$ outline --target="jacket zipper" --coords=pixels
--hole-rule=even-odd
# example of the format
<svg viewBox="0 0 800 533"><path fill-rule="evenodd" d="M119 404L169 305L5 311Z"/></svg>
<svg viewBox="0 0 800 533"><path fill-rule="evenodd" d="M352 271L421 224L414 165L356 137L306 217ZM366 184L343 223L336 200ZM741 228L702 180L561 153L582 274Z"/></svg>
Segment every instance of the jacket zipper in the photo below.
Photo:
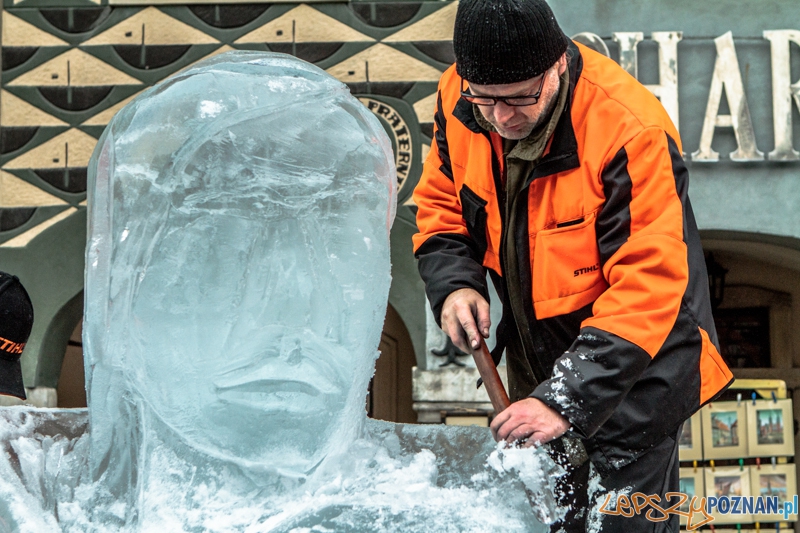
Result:
<svg viewBox="0 0 800 533"><path fill-rule="evenodd" d="M507 299L511 308L513 318L522 354L531 370L533 381L537 384L551 376L549 370L542 367L542 361L547 360L547 349L538 324L533 308L531 306L531 322L527 328L522 326L529 323L525 296L517 293L513 299L509 290ZM527 195L531 179L527 178L519 192L516 202L509 202L508 192L503 188L504 203L507 212L511 205L515 203L517 211L514 215L515 224L520 225L520 218L519 213L523 208L527 210L528 202L523 195ZM521 243L516 243L516 256L507 259L516 261L517 275L520 280L526 275L531 277L530 282L532 286L532 266L530 258L530 245L526 245L527 253L527 261L520 267ZM501 266L507 273L506 254L506 239L516 238L514 228L509 228L505 221L509 219L504 216L501 228ZM535 167L529 171L531 175L535 172ZM525 289L520 282L518 289ZM527 236L527 224L524 232ZM510 285L506 281L506 288ZM506 170L508 164L506 158Z"/></svg>

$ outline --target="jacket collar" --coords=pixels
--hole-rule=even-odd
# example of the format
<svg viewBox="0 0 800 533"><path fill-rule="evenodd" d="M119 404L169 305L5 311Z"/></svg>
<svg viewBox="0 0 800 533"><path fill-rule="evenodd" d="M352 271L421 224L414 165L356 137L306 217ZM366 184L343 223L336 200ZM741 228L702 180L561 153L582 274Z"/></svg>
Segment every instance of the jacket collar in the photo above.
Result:
<svg viewBox="0 0 800 533"><path fill-rule="evenodd" d="M575 88L582 73L583 63L580 51L576 45L571 42L568 48L569 66L570 71L569 82L569 92L564 110L554 132L550 150L536 167L528 179L528 183L534 179L551 175L557 173L575 169L580 167L580 162L578 156L578 147L572 121L572 110Z"/></svg>
<svg viewBox="0 0 800 533"><path fill-rule="evenodd" d="M535 179L570 170L580 167L577 142L572 122L572 109L575 87L582 73L583 63L580 49L571 41L568 48L569 66L569 90L564 110L554 132L550 150L541 160L529 177L526 184ZM489 132L480 126L475 118L472 105L459 97L452 115L472 132L488 136Z"/></svg>
<svg viewBox="0 0 800 533"><path fill-rule="evenodd" d="M473 109L473 105L466 101L463 97L459 97L452 115L456 118L473 133L488 135L488 131L479 125L475 117Z"/></svg>

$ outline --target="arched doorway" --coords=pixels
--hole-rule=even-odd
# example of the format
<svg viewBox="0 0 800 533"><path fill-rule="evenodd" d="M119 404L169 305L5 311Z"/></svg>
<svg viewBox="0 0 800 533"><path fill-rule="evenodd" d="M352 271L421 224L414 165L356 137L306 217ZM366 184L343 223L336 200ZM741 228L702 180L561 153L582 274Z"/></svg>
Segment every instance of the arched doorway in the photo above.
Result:
<svg viewBox="0 0 800 533"><path fill-rule="evenodd" d="M410 336L400 316L393 307L389 304L379 347L380 356L376 363L376 372L370 384L367 405L368 415L372 418L394 422L413 423L417 421L416 413L413 409L412 394L412 369L416 362L415 356Z"/></svg>
<svg viewBox="0 0 800 533"><path fill-rule="evenodd" d="M725 232L705 232L702 236L704 250L714 255L706 258L722 271L720 282L724 288L713 311L723 356L733 369L762 369L763 377L786 378L779 369L800 368L800 314L796 309L800 296L800 250L795 242L770 242L764 235L736 234Z"/></svg>

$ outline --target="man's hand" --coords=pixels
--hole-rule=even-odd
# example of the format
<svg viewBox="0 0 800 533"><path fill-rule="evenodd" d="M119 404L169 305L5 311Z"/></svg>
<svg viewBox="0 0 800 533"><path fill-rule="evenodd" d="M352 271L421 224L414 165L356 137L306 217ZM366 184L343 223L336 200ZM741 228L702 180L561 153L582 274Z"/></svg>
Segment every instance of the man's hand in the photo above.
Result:
<svg viewBox="0 0 800 533"><path fill-rule="evenodd" d="M504 440L509 443L528 438L522 447L529 447L546 443L564 434L570 427L568 420L539 400L534 398L527 398L514 403L495 417L490 426L493 435L496 441Z"/></svg>
<svg viewBox="0 0 800 533"><path fill-rule="evenodd" d="M475 289L465 288L454 291L447 296L442 309L441 318L442 328L456 346L463 351L469 353L480 346L481 337L488 338L491 323L488 303Z"/></svg>

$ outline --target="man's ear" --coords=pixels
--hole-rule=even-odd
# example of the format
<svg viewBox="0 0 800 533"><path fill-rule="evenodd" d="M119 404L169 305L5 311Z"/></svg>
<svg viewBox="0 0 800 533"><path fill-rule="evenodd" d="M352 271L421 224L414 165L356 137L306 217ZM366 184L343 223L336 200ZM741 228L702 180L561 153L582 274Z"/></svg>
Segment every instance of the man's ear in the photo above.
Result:
<svg viewBox="0 0 800 533"><path fill-rule="evenodd" d="M558 60L558 70L559 76L563 75L567 68L568 64L568 63L566 55L566 51Z"/></svg>

